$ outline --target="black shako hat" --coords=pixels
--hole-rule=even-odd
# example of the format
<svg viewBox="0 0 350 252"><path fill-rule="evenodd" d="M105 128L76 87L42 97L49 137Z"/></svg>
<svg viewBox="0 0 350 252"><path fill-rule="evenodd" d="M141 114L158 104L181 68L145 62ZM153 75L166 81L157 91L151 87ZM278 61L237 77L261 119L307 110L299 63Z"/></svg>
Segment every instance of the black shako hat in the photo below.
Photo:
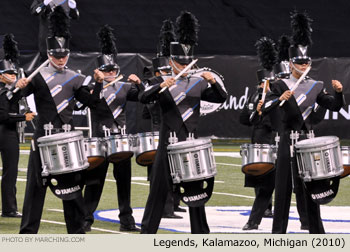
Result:
<svg viewBox="0 0 350 252"><path fill-rule="evenodd" d="M275 76L274 72L273 71L273 67L276 63L276 59L277 53L276 55L275 45L272 39L265 37L261 37L255 44L259 61L262 68L257 71L257 76L258 84L265 81L266 80L274 80Z"/></svg>
<svg viewBox="0 0 350 252"><path fill-rule="evenodd" d="M198 21L195 16L191 13L187 11L182 11L180 15L176 20L176 30L177 42L171 42L170 47L170 55L172 59L181 64L189 64L193 60L194 50L194 46L197 45L199 26Z"/></svg>
<svg viewBox="0 0 350 252"><path fill-rule="evenodd" d="M289 54L290 40L288 36L284 35L281 35L278 41L277 48L277 63L274 67L274 72L276 77L279 78L289 78L290 74L289 59Z"/></svg>
<svg viewBox="0 0 350 252"><path fill-rule="evenodd" d="M289 48L289 58L293 63L300 64L311 63L310 51L310 47L312 44L311 36L312 30L311 25L312 19L308 16L306 12L302 13L298 13L296 10L291 13L292 43L292 44Z"/></svg>
<svg viewBox="0 0 350 252"><path fill-rule="evenodd" d="M152 63L154 71L154 72L159 71L167 71L165 72L171 71L171 66L169 65L169 61L168 57L170 56L170 43L175 41L175 37L174 28L173 22L169 19L165 20L164 19L160 32L159 39L159 43L157 47L158 49L157 57L152 58Z"/></svg>
<svg viewBox="0 0 350 252"><path fill-rule="evenodd" d="M101 71L106 71L119 70L119 67L117 63L117 50L116 45L115 43L116 39L113 33L113 28L112 28L107 24L100 28L100 29L98 33L97 34L99 40L101 51L101 55L97 57L99 69Z"/></svg>
<svg viewBox="0 0 350 252"><path fill-rule="evenodd" d="M17 43L14 39L14 35L12 34L5 34L3 42L4 58L4 59L0 61L0 74L5 73L12 74L16 74L18 73L17 68L19 53L17 45Z"/></svg>
<svg viewBox="0 0 350 252"><path fill-rule="evenodd" d="M57 58L63 57L67 56L70 52L69 47L69 43L71 36L69 30L69 18L61 6L57 6L54 10L49 17L49 35L46 41L48 54Z"/></svg>

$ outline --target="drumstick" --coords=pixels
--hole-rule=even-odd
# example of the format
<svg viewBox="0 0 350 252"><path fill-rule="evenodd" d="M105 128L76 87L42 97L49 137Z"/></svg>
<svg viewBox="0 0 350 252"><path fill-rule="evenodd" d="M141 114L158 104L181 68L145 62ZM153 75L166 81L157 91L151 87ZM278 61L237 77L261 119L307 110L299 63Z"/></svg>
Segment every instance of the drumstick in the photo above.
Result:
<svg viewBox="0 0 350 252"><path fill-rule="evenodd" d="M178 74L176 75L174 79L177 80L179 78L193 66L198 60L199 59L196 59L194 60L188 65ZM163 87L159 92L159 94L165 91L168 87L166 86L167 87Z"/></svg>
<svg viewBox="0 0 350 252"><path fill-rule="evenodd" d="M309 66L300 77L298 80L290 90L293 91L295 91L297 87L298 87L301 82L306 76L311 69L311 66ZM286 100L284 100L280 103L280 107L283 106L283 105Z"/></svg>
<svg viewBox="0 0 350 252"><path fill-rule="evenodd" d="M117 78L104 86L103 89L106 88L111 85L122 79L124 76L123 75L119 75Z"/></svg>
<svg viewBox="0 0 350 252"><path fill-rule="evenodd" d="M269 80L268 79L264 81L264 84L262 96L261 100L264 102L265 100L266 95L267 91L267 87L269 84Z"/></svg>
<svg viewBox="0 0 350 252"><path fill-rule="evenodd" d="M27 79L29 83L39 71L48 64L50 60L48 59L38 67L33 73L29 75ZM16 88L13 92L14 93L16 93L19 89L20 88Z"/></svg>

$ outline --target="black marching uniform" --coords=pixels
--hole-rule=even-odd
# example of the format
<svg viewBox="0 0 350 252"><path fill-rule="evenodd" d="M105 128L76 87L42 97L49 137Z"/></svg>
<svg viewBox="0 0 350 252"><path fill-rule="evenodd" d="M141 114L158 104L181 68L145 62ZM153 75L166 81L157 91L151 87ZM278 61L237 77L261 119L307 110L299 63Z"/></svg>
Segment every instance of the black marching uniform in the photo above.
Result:
<svg viewBox="0 0 350 252"><path fill-rule="evenodd" d="M194 77L189 78L180 78L174 86L160 94L160 83L147 88L140 95L140 102L147 103L153 100L158 100L160 105L162 114L161 123L159 144L155 160L152 167L152 171L150 181L150 191L143 216L141 228L141 233L156 233L158 229L163 212L167 194L172 188L172 183L171 179L167 153L168 139L171 132L176 132L179 141L185 141L189 133L196 133L199 119L200 103L200 99L208 101L220 103L224 102L226 98L226 94L217 83L208 87L208 82L202 78ZM209 233L210 231L206 220L205 207L204 205L197 207L189 207L191 230L192 233ZM182 92L186 92L186 96L177 106L174 97L178 96Z"/></svg>
<svg viewBox="0 0 350 252"><path fill-rule="evenodd" d="M292 97L280 108L281 112L282 125L281 140L279 144L275 184L275 201L273 225L272 233L286 233L288 222L292 188L297 193L303 194L303 198L307 214L309 229L309 233L325 233L320 214L320 207L317 203L313 202L310 195L306 192L301 179L299 176L295 156L291 159L290 147L291 143L290 134L292 130L297 131L301 134L299 140L305 139L305 132L309 130L312 124L312 115L315 102L321 106L332 111L339 111L344 104L343 93L337 93L333 96L325 92L323 88L323 82L310 79L302 81ZM289 79L284 79L274 82L271 89L273 93L270 100L263 105L263 114L271 110L280 104L279 98L283 93L291 88L297 80L292 74ZM306 99L301 99L302 94L306 94Z"/></svg>
<svg viewBox="0 0 350 252"><path fill-rule="evenodd" d="M16 187L16 183L18 171L19 151L19 137L17 129L17 123L25 120L25 115L19 114L19 106L20 92L14 95L10 101L6 94L11 86L5 84L0 82L0 150L3 167L1 185L2 213L3 216L9 215L17 213Z"/></svg>
<svg viewBox="0 0 350 252"><path fill-rule="evenodd" d="M139 86L131 83L118 81L102 90L102 98L96 107L91 108L92 124L92 137L104 137L103 125L115 132L117 131L120 135L120 129L126 125L126 119L125 106L128 101L138 101ZM127 228L135 226L135 221L132 215L132 209L130 205L131 183L131 158L129 158L113 164L113 175L116 180L120 223ZM94 222L94 218L93 214L97 207L100 200L109 164L107 160L104 163L88 172L87 186L86 186L84 194L84 202L86 210L85 220L86 224L91 224ZM113 94L115 94L115 99L108 104L108 97ZM94 88L90 85L90 89Z"/></svg>
<svg viewBox="0 0 350 252"><path fill-rule="evenodd" d="M42 165L38 148L37 139L45 135L43 126L51 122L54 128L52 133L59 133L63 124L68 124L72 125L72 114L75 102L74 98L84 104L92 106L98 102L98 95L101 90L101 83L95 86L94 94L91 96L87 87L82 85L85 78L81 75L67 68L62 71L56 69L51 65L42 69L22 91L22 95L27 96L33 93L38 115L37 126L34 135L34 146L32 146L29 158L27 180L23 209L23 215L20 229L20 233L37 233L39 228L47 187L43 185L41 173L42 171ZM79 196L72 200L63 200L64 215L68 233L84 233L83 229L84 213L81 191ZM54 95L53 88L60 86L61 91Z"/></svg>
<svg viewBox="0 0 350 252"><path fill-rule="evenodd" d="M256 107L261 97L263 90L263 88L258 88L258 90L250 96L248 98L246 104L243 109L240 115L240 123L249 126L253 126L251 141L252 144L274 144L274 134L277 129L273 128L273 124L271 121L276 119L269 116L261 117L257 116L258 120L252 120L256 112L257 115ZM253 187L256 195L248 222L249 226L259 225L266 209L272 210L272 202L271 200L274 188L275 170L272 170L267 174L259 176L245 175L245 180L244 187Z"/></svg>

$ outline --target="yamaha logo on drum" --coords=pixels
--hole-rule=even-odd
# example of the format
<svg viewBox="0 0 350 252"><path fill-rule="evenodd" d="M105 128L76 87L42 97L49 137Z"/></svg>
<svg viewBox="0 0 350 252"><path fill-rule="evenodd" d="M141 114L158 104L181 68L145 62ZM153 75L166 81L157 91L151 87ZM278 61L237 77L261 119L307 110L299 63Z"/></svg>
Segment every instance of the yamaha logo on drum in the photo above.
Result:
<svg viewBox="0 0 350 252"><path fill-rule="evenodd" d="M70 165L69 158L69 154L66 146L62 146L62 148L64 163L65 167L69 167Z"/></svg>
<svg viewBox="0 0 350 252"><path fill-rule="evenodd" d="M193 155L196 169L197 174L201 174L201 170L199 157L198 153L196 153Z"/></svg>
<svg viewBox="0 0 350 252"><path fill-rule="evenodd" d="M324 153L325 161L326 169L329 173L332 172L330 157L330 155L329 151L325 151Z"/></svg>

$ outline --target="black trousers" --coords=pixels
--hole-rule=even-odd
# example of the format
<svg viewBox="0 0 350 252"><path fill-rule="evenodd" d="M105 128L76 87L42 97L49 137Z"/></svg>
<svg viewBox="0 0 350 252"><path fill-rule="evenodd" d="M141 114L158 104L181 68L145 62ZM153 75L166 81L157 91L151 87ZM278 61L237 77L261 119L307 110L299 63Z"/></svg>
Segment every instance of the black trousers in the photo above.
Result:
<svg viewBox="0 0 350 252"><path fill-rule="evenodd" d="M18 171L19 153L19 143L18 135L16 130L10 130L0 129L0 148L1 156L3 167L1 185L2 212L3 213L17 212L16 187L16 183Z"/></svg>
<svg viewBox="0 0 350 252"><path fill-rule="evenodd" d="M167 155L167 147L166 140L169 135L168 129L160 129L160 139L154 164L153 163L150 179L150 190L143 217L141 227L141 233L146 234L156 234L163 214L167 196L173 185L171 180L170 171ZM210 232L206 217L205 207L204 205L199 207L189 207L189 211L191 228L191 233L196 234L206 234ZM177 133L180 142L182 139L186 139L188 132L184 129Z"/></svg>
<svg viewBox="0 0 350 252"><path fill-rule="evenodd" d="M27 180L23 208L23 212L20 229L20 234L36 234L39 230L47 188L42 186L41 177L41 163L39 151L37 144L36 145L35 151L31 150L28 166ZM81 194L80 196L72 200L63 200L64 217L65 219L67 231L70 234L81 234L85 233L83 229L84 217L83 199Z"/></svg>
<svg viewBox="0 0 350 252"><path fill-rule="evenodd" d="M260 187L256 187L255 190L256 197L253 204L250 216L248 222L251 223L260 225L264 213L266 209L270 209L271 211L272 205L272 196L274 188L274 187L273 183L271 186L267 187L268 186Z"/></svg>
<svg viewBox="0 0 350 252"><path fill-rule="evenodd" d="M117 190L117 194L119 210L119 217L121 225L134 225L135 221L132 215L133 211L130 205L131 191L131 159L127 159L117 163L113 163L113 175L116 180ZM109 164L106 160L102 165L88 172L88 179L84 194L84 203L86 212L85 217L85 221L92 223L94 222L94 218L93 214L96 209L99 203L102 193L107 172Z"/></svg>
<svg viewBox="0 0 350 252"><path fill-rule="evenodd" d="M273 224L272 233L286 233L288 222L290 205L293 188L296 195L297 207L302 225L308 225L310 233L322 234L325 232L323 226L320 214L320 209L319 205L312 201L311 197L306 193L302 182L298 175L297 166L295 158L291 159L290 154L290 132L286 132L281 135L281 141L279 145L276 171L275 188L275 200Z"/></svg>

